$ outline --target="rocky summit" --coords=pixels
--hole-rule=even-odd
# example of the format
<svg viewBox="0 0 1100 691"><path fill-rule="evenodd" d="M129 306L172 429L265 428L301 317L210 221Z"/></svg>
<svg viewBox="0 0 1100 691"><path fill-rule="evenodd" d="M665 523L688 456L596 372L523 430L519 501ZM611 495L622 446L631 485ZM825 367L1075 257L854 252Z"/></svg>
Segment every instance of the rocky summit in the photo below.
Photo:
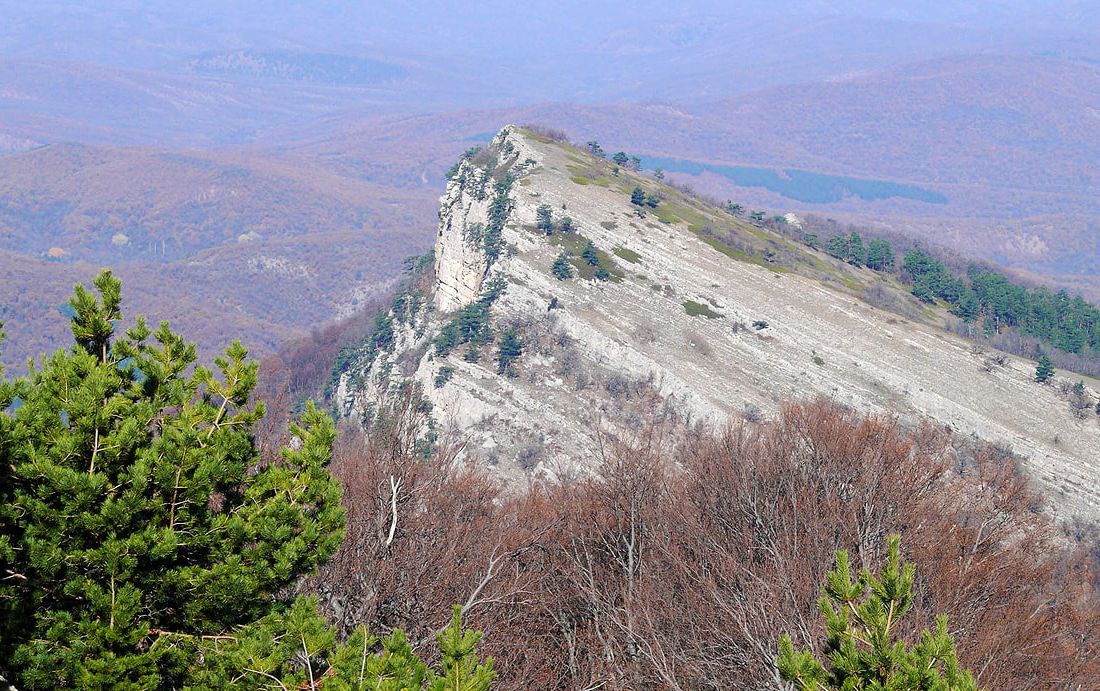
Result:
<svg viewBox="0 0 1100 691"><path fill-rule="evenodd" d="M1056 387L1035 384L1035 362L986 350L943 329L945 311L918 302L894 276L850 265L638 171L528 129L508 125L485 148L469 151L452 171L440 207L433 276L420 292L407 288L340 376L336 399L342 415L361 416L404 381L415 380L429 400L435 434L453 433L465 441L464 452L494 466L504 479L518 480L531 473L558 477L590 468L606 440L647 429L657 417L684 425L722 426L738 416L754 423L774 416L784 401L826 396L860 411L896 416L905 425L930 420L958 437L985 440L1018 455L1023 466L1062 516L1100 517L1100 490L1096 482L1100 436L1096 422L1075 417Z"/></svg>

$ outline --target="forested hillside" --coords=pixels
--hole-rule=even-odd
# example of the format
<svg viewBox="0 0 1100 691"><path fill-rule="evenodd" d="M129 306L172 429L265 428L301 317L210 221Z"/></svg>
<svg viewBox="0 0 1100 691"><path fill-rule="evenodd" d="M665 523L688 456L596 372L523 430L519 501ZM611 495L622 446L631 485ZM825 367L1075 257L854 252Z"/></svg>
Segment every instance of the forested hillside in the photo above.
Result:
<svg viewBox="0 0 1100 691"><path fill-rule="evenodd" d="M1080 295L1071 295L1065 288L1056 291L1045 285L1035 286L1017 273L1009 277L1001 268L986 262L975 262L939 247L930 250L945 260L932 255L926 243L894 233L883 233L867 228L839 233L836 221L824 223L825 229L819 232L817 219L808 226L796 217L794 224L781 215L765 220L760 212L753 212L759 221L777 232L796 238L808 246L826 251L829 255L856 267L864 266L879 272L896 275L909 286L911 294L927 305L945 305L958 321L947 320L946 326L960 334L1021 356L1037 358L1045 352L1056 359L1060 367L1091 376L1100 375L1100 310ZM899 259L893 243L905 251ZM966 266L963 272L951 266ZM731 203L742 214L744 208Z"/></svg>
<svg viewBox="0 0 1100 691"><path fill-rule="evenodd" d="M241 334L248 334L258 356L274 351L281 342L357 310L359 306L392 289L404 257L423 250L429 241L435 192L419 183L419 170L399 172L399 163L371 175L319 165L316 158L292 155L101 148L67 143L0 158L0 275L7 290L0 297L0 317L10 324L4 363L21 373L30 355L51 351L64 340L64 320L58 312L71 285L94 276L98 266L111 265L133 288L133 304L142 312L171 314L184 332L201 342L208 357Z"/></svg>

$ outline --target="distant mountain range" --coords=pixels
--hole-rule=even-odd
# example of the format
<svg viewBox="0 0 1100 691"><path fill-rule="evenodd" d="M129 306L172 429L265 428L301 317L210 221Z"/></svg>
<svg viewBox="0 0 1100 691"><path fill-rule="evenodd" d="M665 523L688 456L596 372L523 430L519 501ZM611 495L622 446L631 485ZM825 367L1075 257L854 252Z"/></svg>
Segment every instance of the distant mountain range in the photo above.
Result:
<svg viewBox="0 0 1100 691"><path fill-rule="evenodd" d="M191 69L200 74L228 77L249 77L297 82L306 82L337 85L376 85L407 76L407 70L399 66L368 58L320 53L309 53L241 50L232 52L207 55L190 62Z"/></svg>

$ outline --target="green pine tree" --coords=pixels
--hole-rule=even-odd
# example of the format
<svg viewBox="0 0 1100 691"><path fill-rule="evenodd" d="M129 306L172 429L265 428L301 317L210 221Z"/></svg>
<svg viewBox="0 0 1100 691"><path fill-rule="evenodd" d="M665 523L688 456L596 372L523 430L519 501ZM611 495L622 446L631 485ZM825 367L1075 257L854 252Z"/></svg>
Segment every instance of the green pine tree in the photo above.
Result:
<svg viewBox="0 0 1100 691"><path fill-rule="evenodd" d="M477 344L470 342L468 347L463 356L463 360L467 362L476 363L480 360L480 350Z"/></svg>
<svg viewBox="0 0 1100 691"><path fill-rule="evenodd" d="M459 342L460 336L457 321L453 320L445 325L433 341L435 348L435 354L438 356L446 356Z"/></svg>
<svg viewBox="0 0 1100 691"><path fill-rule="evenodd" d="M826 251L829 255L842 260L847 260L849 256L849 249L850 247L849 238L845 236L832 236L826 242L825 247Z"/></svg>
<svg viewBox="0 0 1100 691"><path fill-rule="evenodd" d="M515 329L511 328L504 332L499 343L496 358L498 365L498 374L502 374L508 369L512 362L522 354L523 348Z"/></svg>
<svg viewBox="0 0 1100 691"><path fill-rule="evenodd" d="M321 688L330 691L381 689L388 691L421 691L430 673L426 665L415 655L401 629L381 640L369 634L364 626L356 630L343 645L338 643L335 630L316 615L316 602L311 598L300 598L284 608L280 608L262 619L235 632L233 637L214 642L204 641L195 644L195 651L210 661L195 672L188 681L191 689L232 689L258 690L277 688L294 689Z"/></svg>
<svg viewBox="0 0 1100 691"><path fill-rule="evenodd" d="M1038 357L1035 377L1035 381L1039 383L1044 383L1050 380L1054 375L1055 371L1051 360L1047 355L1043 354Z"/></svg>
<svg viewBox="0 0 1100 691"><path fill-rule="evenodd" d="M631 199L631 203L638 206L643 206L646 202L646 195L644 191L639 185L632 189Z"/></svg>
<svg viewBox="0 0 1100 691"><path fill-rule="evenodd" d="M481 632L462 630L459 606L455 606L451 625L437 636L442 654L442 670L431 670L414 652L400 628L380 640L361 626L342 644L337 642L336 631L316 615L316 601L312 598L300 598L287 606L221 640L195 642L195 652L210 661L195 672L188 681L191 689L229 688L260 691L274 688L297 689L324 689L328 691L361 691L365 689L388 691L421 691L425 689L486 691L494 675L492 658L480 661L474 647L482 636Z"/></svg>
<svg viewBox="0 0 1100 691"><path fill-rule="evenodd" d="M847 261L855 266L861 266L866 262L867 256L861 237L858 233L853 231L848 238Z"/></svg>
<svg viewBox="0 0 1100 691"><path fill-rule="evenodd" d="M296 444L283 450L279 463L263 464L258 457L250 428L263 414L263 405L247 408L257 369L238 342L215 360L220 376L195 364L195 349L163 324L154 334L141 319L121 336L115 332L121 316L121 285L108 271L95 279L98 298L79 285L72 300L74 348L54 354L22 380L0 382L0 677L22 689L246 689L295 688L417 690L441 679L440 689L487 689L493 660L480 663L472 648L482 634L462 631L457 611L441 642L444 665L438 678L415 656L400 629L379 643L362 628L341 645L312 598L281 599L279 594L334 553L344 533L339 483L325 470L335 435L332 420L309 403L301 424L289 427Z"/></svg>
<svg viewBox="0 0 1100 691"><path fill-rule="evenodd" d="M899 557L900 539L896 535L889 538L887 560L877 577L865 568L854 582L851 577L847 551L841 550L836 553L836 568L828 574L823 596L817 604L825 616L828 637L824 652L829 661L828 669L809 651L795 652L790 637L784 634L780 641L780 654L776 662L781 677L800 691L844 691L861 689L887 691L975 691L973 675L959 667L953 640L948 634L946 616L937 617L936 633L924 630L915 646L897 639L897 623L912 606L915 569L912 564L901 565Z"/></svg>
<svg viewBox="0 0 1100 691"><path fill-rule="evenodd" d="M583 250L581 256L590 266L598 266L600 263L600 259L596 249L592 241L588 241Z"/></svg>
<svg viewBox="0 0 1100 691"><path fill-rule="evenodd" d="M573 277L573 270L565 253L561 252L555 260L552 266L552 273L558 280L564 280Z"/></svg>
<svg viewBox="0 0 1100 691"><path fill-rule="evenodd" d="M452 624L445 630L436 635L442 654L443 675L439 676L431 675L427 687L428 691L486 691L495 675L493 670L494 660L490 657L482 663L476 655L475 646L482 636L480 632L463 631L461 624L461 606L455 605L453 609Z"/></svg>
<svg viewBox="0 0 1100 691"><path fill-rule="evenodd" d="M343 538L343 511L339 483L326 470L335 433L332 419L309 404L301 425L290 428L300 444L284 450L279 464L261 465L250 428L263 414L263 406L247 407L258 369L238 342L216 360L218 375L195 363L195 348L163 324L154 334L140 317L122 336L115 331L121 316L121 285L108 271L94 279L98 297L78 285L70 301L75 345L48 358L25 379L0 383L0 410L17 397L22 405L0 416L0 462L3 499L0 526L0 673L23 689L92 688L146 689L184 685L196 666L195 642L227 635L273 612L275 594L331 556Z"/></svg>
<svg viewBox="0 0 1100 691"><path fill-rule="evenodd" d="M921 301L930 304L935 303L936 293L935 289L926 277L923 277L914 281L910 292Z"/></svg>
<svg viewBox="0 0 1100 691"><path fill-rule="evenodd" d="M893 268L895 263L895 259L891 245L888 241L877 239L871 239L867 245L866 265L870 268L880 271L887 271Z"/></svg>
<svg viewBox="0 0 1100 691"><path fill-rule="evenodd" d="M536 227L547 235L552 235L554 226L552 216L552 208L547 204L542 204L537 207L536 212Z"/></svg>

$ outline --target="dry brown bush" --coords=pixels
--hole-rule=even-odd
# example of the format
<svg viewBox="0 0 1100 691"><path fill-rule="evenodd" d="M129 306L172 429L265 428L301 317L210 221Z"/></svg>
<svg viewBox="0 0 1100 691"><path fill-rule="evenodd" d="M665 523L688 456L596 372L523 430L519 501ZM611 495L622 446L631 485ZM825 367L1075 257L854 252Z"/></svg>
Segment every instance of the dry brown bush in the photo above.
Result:
<svg viewBox="0 0 1100 691"><path fill-rule="evenodd" d="M586 479L502 490L473 467L454 462L453 445L422 459L411 442L421 409L410 401L365 439L346 432L335 469L345 483L350 518L347 542L335 561L307 586L322 595L345 627L366 622L377 632L401 625L420 643L445 624L450 603L465 604L469 623L487 633L481 649L497 658L497 689L527 688L690 689L781 688L773 667L779 633L790 633L799 647L817 647L824 627L815 604L837 548L849 549L855 567L879 562L888 534L901 533L904 556L918 566L917 601L904 633L910 635L932 623L935 613L946 614L962 660L984 688L1081 689L1099 677L1096 533L1081 527L1073 537L1055 527L1011 459L987 447L971 449L935 426L906 429L891 418L862 416L827 400L786 405L774 421L763 425L735 424L717 433L669 428L654 415L630 439L604 440L596 474Z"/></svg>

